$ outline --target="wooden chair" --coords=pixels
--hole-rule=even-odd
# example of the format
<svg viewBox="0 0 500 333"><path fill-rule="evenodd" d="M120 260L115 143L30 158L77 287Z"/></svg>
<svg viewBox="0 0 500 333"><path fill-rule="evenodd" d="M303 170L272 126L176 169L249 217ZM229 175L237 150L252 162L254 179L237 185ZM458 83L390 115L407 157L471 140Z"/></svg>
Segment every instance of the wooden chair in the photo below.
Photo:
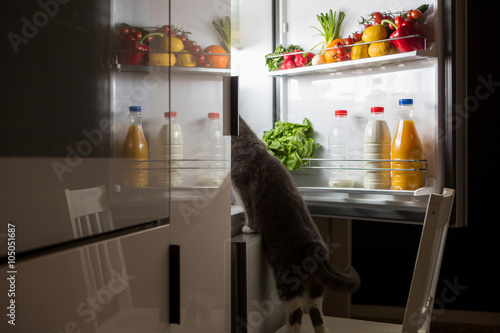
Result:
<svg viewBox="0 0 500 333"><path fill-rule="evenodd" d="M429 199L411 285L402 325L343 318L324 317L325 326L332 333L426 333L430 332L433 305L448 228L455 191L451 189L445 188L442 194L431 194ZM314 333L311 322L304 316L302 322L301 333ZM279 329L276 333L286 333L286 326Z"/></svg>

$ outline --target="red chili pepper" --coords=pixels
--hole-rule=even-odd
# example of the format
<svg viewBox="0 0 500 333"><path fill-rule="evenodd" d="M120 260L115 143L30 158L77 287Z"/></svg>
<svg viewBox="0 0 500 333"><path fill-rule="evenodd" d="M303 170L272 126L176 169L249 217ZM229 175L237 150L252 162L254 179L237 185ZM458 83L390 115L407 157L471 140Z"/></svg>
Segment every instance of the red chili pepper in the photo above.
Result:
<svg viewBox="0 0 500 333"><path fill-rule="evenodd" d="M406 52L425 49L425 34L423 30L417 22L411 18L407 18L399 27L393 22L389 20L384 20L381 22L382 24L387 23L397 28L397 30L390 35L391 39L399 37L403 37L407 36L416 35L422 36L424 37L404 38L391 41L394 46L401 52Z"/></svg>

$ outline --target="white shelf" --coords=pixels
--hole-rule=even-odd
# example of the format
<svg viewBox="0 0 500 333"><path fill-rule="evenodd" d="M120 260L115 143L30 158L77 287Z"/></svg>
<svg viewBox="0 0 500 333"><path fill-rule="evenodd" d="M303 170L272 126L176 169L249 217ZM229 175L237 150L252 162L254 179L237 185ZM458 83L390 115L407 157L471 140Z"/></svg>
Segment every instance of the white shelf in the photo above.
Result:
<svg viewBox="0 0 500 333"><path fill-rule="evenodd" d="M366 69L389 65L395 65L418 61L423 62L438 57L434 47L429 49L388 55L370 58L359 59L320 65L302 67L277 71L269 72L268 75L274 77L287 77L316 74L325 74L341 72L348 72L359 69Z"/></svg>
<svg viewBox="0 0 500 333"><path fill-rule="evenodd" d="M155 73L169 73L192 74L210 75L219 76L231 76L231 69L208 68L202 67L179 67L175 66L171 67L165 66L157 66L135 65L126 65L116 64L111 66L113 70L119 72L132 72Z"/></svg>

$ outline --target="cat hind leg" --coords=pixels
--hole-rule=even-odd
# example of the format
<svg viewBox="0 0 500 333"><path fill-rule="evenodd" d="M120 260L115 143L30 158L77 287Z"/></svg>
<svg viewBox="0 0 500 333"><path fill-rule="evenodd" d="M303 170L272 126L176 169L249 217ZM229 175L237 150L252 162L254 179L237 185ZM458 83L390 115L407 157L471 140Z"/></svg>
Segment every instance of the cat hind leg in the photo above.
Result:
<svg viewBox="0 0 500 333"><path fill-rule="evenodd" d="M309 294L307 298L307 303L309 314L315 333L329 333L329 331L324 324L322 307L323 299L323 286L320 284L313 284L310 289Z"/></svg>
<svg viewBox="0 0 500 333"><path fill-rule="evenodd" d="M303 307L303 297L296 297L284 302L287 319L287 333L300 333L301 325L302 321Z"/></svg>

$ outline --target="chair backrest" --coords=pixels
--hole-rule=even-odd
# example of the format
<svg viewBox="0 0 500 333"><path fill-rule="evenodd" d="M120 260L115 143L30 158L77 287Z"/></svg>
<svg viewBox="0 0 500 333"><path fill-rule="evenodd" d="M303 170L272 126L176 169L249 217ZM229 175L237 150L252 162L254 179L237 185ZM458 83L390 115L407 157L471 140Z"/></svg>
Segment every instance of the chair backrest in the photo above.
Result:
<svg viewBox="0 0 500 333"><path fill-rule="evenodd" d="M110 206L105 187L105 185L96 187L76 190L65 190L68 207L71 220L74 238L80 238L109 231L114 229Z"/></svg>
<svg viewBox="0 0 500 333"><path fill-rule="evenodd" d="M403 333L429 332L435 295L448 228L453 202L455 191L452 189L445 188L442 194L431 194L429 199L421 237L415 266L403 323Z"/></svg>
<svg viewBox="0 0 500 333"><path fill-rule="evenodd" d="M98 187L75 190L65 190L68 208L72 226L74 239L100 234L104 232L114 230L111 209L105 186L103 185ZM120 276L126 275L126 268L120 239L113 239L88 245L80 248L80 254L85 282L88 294L94 296L100 292L106 291L110 284ZM132 300L131 302L130 288L126 285L124 297L118 297L119 308L131 308Z"/></svg>

